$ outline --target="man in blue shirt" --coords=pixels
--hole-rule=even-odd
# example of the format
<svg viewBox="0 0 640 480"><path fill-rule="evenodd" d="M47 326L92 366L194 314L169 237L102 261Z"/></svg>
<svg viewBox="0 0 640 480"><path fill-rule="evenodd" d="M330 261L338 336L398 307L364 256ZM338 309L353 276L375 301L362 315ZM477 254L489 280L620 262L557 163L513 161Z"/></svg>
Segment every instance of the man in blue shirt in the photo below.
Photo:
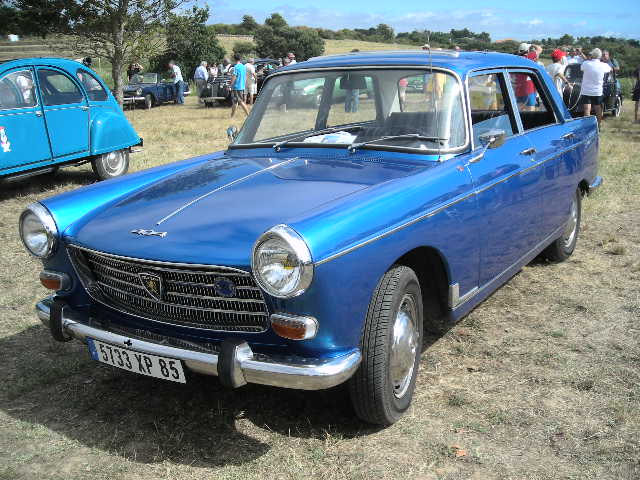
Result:
<svg viewBox="0 0 640 480"><path fill-rule="evenodd" d="M231 117L235 116L234 115L239 103L247 115L249 114L248 108L244 101L245 93L246 77L247 73L245 65L242 64L240 55L234 54L234 59L236 63L233 68L233 72L231 80L231 98L232 104Z"/></svg>

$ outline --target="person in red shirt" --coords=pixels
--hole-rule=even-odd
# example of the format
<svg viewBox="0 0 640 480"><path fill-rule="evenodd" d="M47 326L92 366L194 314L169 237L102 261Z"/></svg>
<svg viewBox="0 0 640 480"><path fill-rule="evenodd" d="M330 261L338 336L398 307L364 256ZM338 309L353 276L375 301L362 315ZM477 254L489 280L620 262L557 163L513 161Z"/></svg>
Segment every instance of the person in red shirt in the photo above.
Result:
<svg viewBox="0 0 640 480"><path fill-rule="evenodd" d="M537 104L535 90L535 86L529 75L521 73L515 73L514 76L515 83L514 88L517 102L521 111L534 111ZM535 50L531 50L532 46L525 43L520 44L518 54L535 62L537 59L537 54Z"/></svg>

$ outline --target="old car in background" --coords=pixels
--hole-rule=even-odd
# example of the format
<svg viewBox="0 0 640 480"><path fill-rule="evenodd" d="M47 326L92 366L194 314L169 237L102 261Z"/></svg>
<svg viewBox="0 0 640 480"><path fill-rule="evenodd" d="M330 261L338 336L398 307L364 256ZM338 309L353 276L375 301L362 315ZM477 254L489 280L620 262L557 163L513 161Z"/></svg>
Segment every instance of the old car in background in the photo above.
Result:
<svg viewBox="0 0 640 480"><path fill-rule="evenodd" d="M20 217L20 232L27 250L43 261L42 284L56 293L37 303L37 314L57 341L81 340L94 360L132 372L176 382L189 382L189 371L218 376L221 383L233 388L252 383L299 389L325 389L346 382L356 414L365 421L385 425L396 422L409 407L416 384L425 331L443 333L539 254L554 262L567 259L573 252L579 235L582 199L602 183L597 175L598 133L595 117L572 118L543 68L526 59L506 54L459 52L390 51L319 57L270 74L246 122L228 149L137 173L116 181L88 186L31 204ZM521 103L510 86L512 81L532 81L540 103L534 107ZM320 101L302 101L309 83L324 85ZM354 106L344 90L373 89ZM399 89L412 84L433 86L420 89ZM483 86L470 96L468 84Z"/></svg>
<svg viewBox="0 0 640 480"><path fill-rule="evenodd" d="M579 101L583 74L580 64L569 64L565 70L565 76L570 83L564 87L563 96L564 103L569 109L571 113L578 116L582 114L582 106ZM605 74L603 88L603 100L602 105L604 114L610 114L616 117L621 115L623 103L623 98L621 85L614 70Z"/></svg>
<svg viewBox="0 0 640 480"><path fill-rule="evenodd" d="M142 142L128 121L111 93L97 73L80 63L70 60L55 58L34 58L0 62L0 176L17 178L56 171L59 167L91 162L95 174L101 179L108 179L122 175L128 171L130 149Z"/></svg>
<svg viewBox="0 0 640 480"><path fill-rule="evenodd" d="M172 80L163 80L160 74L156 73L140 73L132 76L128 84L124 89L124 97L123 101L125 105L141 105L148 109L163 103L171 102L175 102L177 98L177 89ZM188 83L185 82L185 96L190 94Z"/></svg>

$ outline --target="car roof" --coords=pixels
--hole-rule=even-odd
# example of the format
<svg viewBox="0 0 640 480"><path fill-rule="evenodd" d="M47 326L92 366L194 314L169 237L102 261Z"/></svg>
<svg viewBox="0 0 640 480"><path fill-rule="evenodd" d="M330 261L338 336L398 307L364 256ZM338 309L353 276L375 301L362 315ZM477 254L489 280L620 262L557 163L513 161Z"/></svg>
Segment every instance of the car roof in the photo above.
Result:
<svg viewBox="0 0 640 480"><path fill-rule="evenodd" d="M82 64L70 59L55 57L33 57L29 58L23 58L5 61L0 63L0 66L5 69L23 66L46 65L55 66L70 69L75 69L79 67L88 68Z"/></svg>
<svg viewBox="0 0 640 480"><path fill-rule="evenodd" d="M527 58L511 54L492 52L478 52L445 50L387 50L380 51L358 52L317 57L283 68L281 71L289 71L316 68L346 67L361 66L429 66L445 68L453 70L462 76L471 70L508 67L517 67L540 68L536 63Z"/></svg>

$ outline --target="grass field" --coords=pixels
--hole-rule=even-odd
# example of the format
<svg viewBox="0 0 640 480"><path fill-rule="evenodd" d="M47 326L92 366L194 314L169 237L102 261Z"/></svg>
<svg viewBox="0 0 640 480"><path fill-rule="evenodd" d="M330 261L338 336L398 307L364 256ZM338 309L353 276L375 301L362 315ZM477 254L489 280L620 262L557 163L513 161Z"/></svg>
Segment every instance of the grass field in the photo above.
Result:
<svg viewBox="0 0 640 480"><path fill-rule="evenodd" d="M252 386L228 392L214 378L200 377L184 387L101 367L89 359L81 343L57 344L35 318L32 304L46 293L36 280L41 265L24 252L15 229L20 211L29 203L94 181L87 167L1 186L0 199L0 313L0 480L53 479L63 480L98 479L323 479L594 479L637 480L640 476L640 241L640 128L626 116L606 121L602 132L601 173L606 180L602 190L584 202L581 238L574 256L564 264L532 263L441 338L432 338L423 358L413 406L402 420L388 429L374 429L355 420L344 391L304 392ZM132 171L225 147L229 109L201 109L191 97L185 107L166 106L126 113L145 141L144 152L132 156Z"/></svg>

